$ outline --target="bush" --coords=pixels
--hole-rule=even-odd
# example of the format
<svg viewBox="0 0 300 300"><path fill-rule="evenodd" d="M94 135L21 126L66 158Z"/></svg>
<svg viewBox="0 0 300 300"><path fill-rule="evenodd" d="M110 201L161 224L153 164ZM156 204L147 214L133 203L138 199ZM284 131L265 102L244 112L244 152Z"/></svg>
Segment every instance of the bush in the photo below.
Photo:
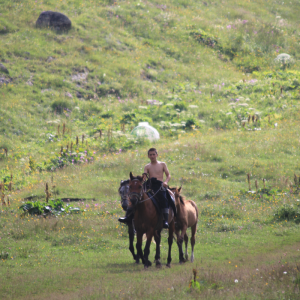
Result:
<svg viewBox="0 0 300 300"><path fill-rule="evenodd" d="M103 118L107 118L105 119L112 118L113 118L114 114L112 111L108 111L100 116Z"/></svg>
<svg viewBox="0 0 300 300"><path fill-rule="evenodd" d="M36 202L29 201L19 207L20 210L21 208L24 212L24 214L37 215L42 215L42 214L46 215L50 214L71 213L77 213L82 211L81 209L72 207L72 206L67 205L65 206L64 202L62 200L58 199L56 200L51 200L47 203L43 203L39 201L34 201Z"/></svg>
<svg viewBox="0 0 300 300"><path fill-rule="evenodd" d="M187 104L185 102L181 101L179 102L174 105L174 108L180 111L187 110Z"/></svg>
<svg viewBox="0 0 300 300"><path fill-rule="evenodd" d="M190 118L186 120L186 123L185 128L189 129L193 129L191 128L195 127L196 123L195 124L195 119L194 118Z"/></svg>
<svg viewBox="0 0 300 300"><path fill-rule="evenodd" d="M283 221L293 221L297 224L300 223L300 212L299 207L295 207L292 205L284 204L286 205L284 205L278 209L274 215L274 220L278 222Z"/></svg>
<svg viewBox="0 0 300 300"><path fill-rule="evenodd" d="M59 114L63 113L63 111L67 109L71 109L72 107L72 106L71 102L65 99L58 99L60 100L55 100L51 105L52 110L55 111L57 112L55 113L61 113Z"/></svg>

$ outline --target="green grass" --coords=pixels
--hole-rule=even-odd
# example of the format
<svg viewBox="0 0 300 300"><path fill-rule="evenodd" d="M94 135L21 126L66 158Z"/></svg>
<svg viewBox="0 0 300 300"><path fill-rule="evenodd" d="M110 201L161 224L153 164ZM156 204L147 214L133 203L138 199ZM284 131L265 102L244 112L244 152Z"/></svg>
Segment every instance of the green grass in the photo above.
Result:
<svg viewBox="0 0 300 300"><path fill-rule="evenodd" d="M1 40L0 61L9 70L9 74L1 73L0 78L7 83L0 86L0 181L4 182L6 202L9 195L11 206L1 206L0 215L0 299L135 299L139 298L154 299L192 298L215 299L299 299L299 182L294 183L294 175L300 176L299 149L299 55L298 0L286 3L271 1L172 1L70 1L1 1L0 36ZM146 154L152 143L132 137L130 131L139 121L147 121L159 130L162 139L153 145L159 149L159 159L166 162L172 176L171 185L183 186L183 194L196 202L200 211L195 250L195 262L178 265L178 248L173 242L172 269L153 267L144 272L142 265L135 265L129 252L127 228L118 223L117 218L123 215L117 192L120 180L128 178L130 171L139 175L148 161ZM19 208L27 197L44 202L46 182L53 198L76 198L89 199L72 204L82 209L83 213L48 217L24 216ZM68 33L35 28L35 21L43 10L56 10L66 14L72 20L72 28ZM293 61L287 65L278 65L273 61L280 52L292 55ZM167 235L164 231L161 248L163 264L167 258ZM194 267L197 271L197 288L189 287ZM149 99L156 100L158 105L147 105ZM154 244L152 244L150 258L154 257ZM8 191L12 174L12 191ZM247 173L250 177L250 193Z"/></svg>

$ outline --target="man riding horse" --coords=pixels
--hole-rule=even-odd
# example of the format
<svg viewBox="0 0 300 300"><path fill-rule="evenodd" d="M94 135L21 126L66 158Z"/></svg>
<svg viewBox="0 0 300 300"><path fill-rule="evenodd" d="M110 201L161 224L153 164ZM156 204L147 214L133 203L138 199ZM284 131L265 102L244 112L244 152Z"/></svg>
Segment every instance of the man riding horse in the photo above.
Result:
<svg viewBox="0 0 300 300"><path fill-rule="evenodd" d="M168 222L169 208L168 196L167 192L168 182L170 181L171 177L167 167L166 163L157 160L158 154L156 148L150 148L148 151L148 158L150 159L150 163L146 165L144 169L143 180L146 181L147 177L149 177L148 184L151 188L155 195L159 201L160 207L162 211L163 215L163 228L169 228ZM134 218L134 213L133 208L129 207L124 218L119 218L119 222L126 223L132 222L133 216ZM165 181L163 181L164 174L165 172L166 177Z"/></svg>

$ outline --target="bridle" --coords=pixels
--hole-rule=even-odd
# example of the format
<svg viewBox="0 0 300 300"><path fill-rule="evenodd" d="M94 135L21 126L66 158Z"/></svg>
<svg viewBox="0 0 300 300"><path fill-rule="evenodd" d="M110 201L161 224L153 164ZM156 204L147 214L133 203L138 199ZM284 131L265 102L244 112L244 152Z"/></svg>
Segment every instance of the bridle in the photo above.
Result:
<svg viewBox="0 0 300 300"><path fill-rule="evenodd" d="M136 192L129 192L128 194L128 198L130 201L133 197L137 198L137 203L140 203L144 192L144 189L142 188L140 193ZM135 181L141 182L140 181L139 179L138 179L133 179L132 182ZM130 187L129 188L130 190Z"/></svg>

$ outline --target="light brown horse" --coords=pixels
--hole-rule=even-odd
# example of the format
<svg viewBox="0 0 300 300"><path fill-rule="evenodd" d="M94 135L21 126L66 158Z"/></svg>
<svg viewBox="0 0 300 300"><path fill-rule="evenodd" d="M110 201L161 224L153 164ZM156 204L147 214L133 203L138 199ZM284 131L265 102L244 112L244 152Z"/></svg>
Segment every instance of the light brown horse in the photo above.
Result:
<svg viewBox="0 0 300 300"><path fill-rule="evenodd" d="M161 266L160 259L160 248L161 232L163 224L162 216L159 215L152 201L145 192L143 186L143 178L140 176L134 177L130 171L129 191L128 196L130 201L135 210L134 219L134 226L136 231L137 237L137 241L136 246L138 254L142 260L145 268L147 268L152 265L148 258L150 253L150 246L153 235L156 243L156 253L155 258L156 266L159 267ZM173 235L175 228L174 222L173 213L172 209L170 209L169 216L169 235L168 239L169 249L167 261L167 267L170 267L171 259L171 249L173 241ZM143 233L146 233L147 239L143 254L142 247Z"/></svg>
<svg viewBox="0 0 300 300"><path fill-rule="evenodd" d="M182 263L188 260L188 254L187 250L188 242L187 230L190 226L192 234L191 239L192 252L191 257L191 262L195 261L194 260L194 254L195 236L197 228L198 216L198 210L197 206L195 202L191 200L187 200L182 196L180 195L181 187L178 190L177 186L176 188L170 188L175 196L175 203L177 211L177 216L175 222L175 233L177 237L177 242L179 249L179 262ZM184 259L182 247L183 239L185 242L185 259ZM181 230L181 235L180 233Z"/></svg>

